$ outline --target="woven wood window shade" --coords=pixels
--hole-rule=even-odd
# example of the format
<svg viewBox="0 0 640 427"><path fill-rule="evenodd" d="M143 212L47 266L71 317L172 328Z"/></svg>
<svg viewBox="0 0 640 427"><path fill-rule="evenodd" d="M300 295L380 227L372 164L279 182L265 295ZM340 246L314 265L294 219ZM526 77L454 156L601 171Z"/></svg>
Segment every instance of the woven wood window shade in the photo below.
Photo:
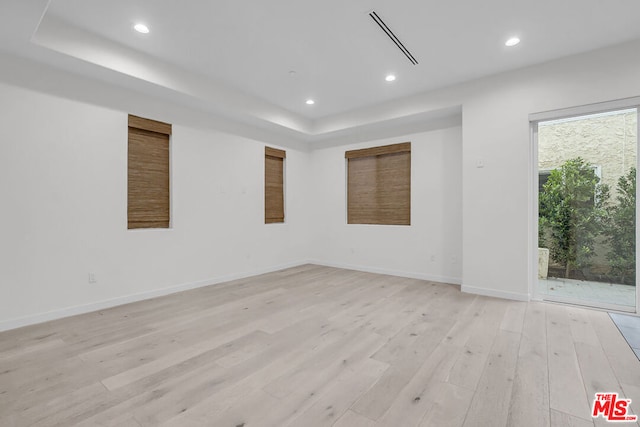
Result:
<svg viewBox="0 0 640 427"><path fill-rule="evenodd" d="M129 115L128 134L128 229L153 228L169 228L170 222L169 142L171 132L171 125L169 124Z"/></svg>
<svg viewBox="0 0 640 427"><path fill-rule="evenodd" d="M344 152L348 162L347 209L347 224L410 225L411 173L411 143L406 143L398 144Z"/></svg>
<svg viewBox="0 0 640 427"><path fill-rule="evenodd" d="M286 152L265 146L265 223L284 223L284 160L286 157Z"/></svg>

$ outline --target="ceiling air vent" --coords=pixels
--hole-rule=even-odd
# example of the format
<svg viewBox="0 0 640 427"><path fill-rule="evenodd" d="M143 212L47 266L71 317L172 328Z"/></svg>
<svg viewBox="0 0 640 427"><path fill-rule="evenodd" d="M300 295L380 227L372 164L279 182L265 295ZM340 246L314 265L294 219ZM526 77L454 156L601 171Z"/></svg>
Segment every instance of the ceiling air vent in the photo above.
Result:
<svg viewBox="0 0 640 427"><path fill-rule="evenodd" d="M417 65L418 62L408 49L404 45L399 39L387 25L378 15L375 11L370 11L369 15L373 20L385 33L394 43L400 50L409 60L413 65Z"/></svg>

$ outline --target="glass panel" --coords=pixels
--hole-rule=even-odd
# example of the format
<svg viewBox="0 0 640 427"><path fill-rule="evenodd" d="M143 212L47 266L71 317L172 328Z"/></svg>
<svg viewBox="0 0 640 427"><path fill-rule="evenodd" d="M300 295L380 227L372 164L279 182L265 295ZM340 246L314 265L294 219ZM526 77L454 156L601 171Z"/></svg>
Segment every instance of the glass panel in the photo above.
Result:
<svg viewBox="0 0 640 427"><path fill-rule="evenodd" d="M594 306L609 305L635 307L635 271L636 179L638 114L636 108L538 123L539 217L539 242L538 293L545 297Z"/></svg>

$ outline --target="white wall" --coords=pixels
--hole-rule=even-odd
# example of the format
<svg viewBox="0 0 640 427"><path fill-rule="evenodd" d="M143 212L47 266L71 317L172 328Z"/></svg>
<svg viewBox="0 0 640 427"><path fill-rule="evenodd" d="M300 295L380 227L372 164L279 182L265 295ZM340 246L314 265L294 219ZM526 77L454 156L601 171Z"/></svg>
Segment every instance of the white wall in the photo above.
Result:
<svg viewBox="0 0 640 427"><path fill-rule="evenodd" d="M446 129L337 147L316 150L311 155L314 202L312 257L316 263L460 284L462 268L462 183L461 164L462 136L460 127ZM346 174L344 154L346 150L385 145L408 141L412 143L411 162L411 226L359 225L346 224Z"/></svg>
<svg viewBox="0 0 640 427"><path fill-rule="evenodd" d="M172 141L172 230L127 230L127 114L0 84L0 223L2 227L0 251L0 330L96 308L179 289L257 273L305 261L307 242L306 209L308 153L287 149L287 224L265 225L263 202L264 144L236 136L184 127L174 122ZM88 284L88 272L96 273L97 283Z"/></svg>
<svg viewBox="0 0 640 427"><path fill-rule="evenodd" d="M640 41L609 48L575 56L477 81L448 91L449 96L457 98L463 106L463 290L516 299L528 299L533 277L531 266L532 251L535 246L530 193L533 187L529 114L608 101L640 95ZM484 168L476 168L478 160L483 160Z"/></svg>
<svg viewBox="0 0 640 427"><path fill-rule="evenodd" d="M529 298L534 223L530 217L532 178L528 114L640 95L640 41L633 42L482 79L343 115L340 120L358 129L374 117L387 117L388 110L405 113L443 110L462 105L462 146L460 150L460 127L306 153L307 146L300 140L301 150L287 149L287 225L264 226L262 218L263 144L236 136L184 127L174 120L173 155L173 229L169 231L126 231L126 113L102 108L0 84L0 224L0 329L71 312L70 307L98 307L102 301L121 302L136 294L151 295L169 287L196 285L271 269L310 258L326 263L453 281L461 277L464 291L521 299ZM345 226L344 210L344 149L398 142L408 139L414 143L412 227ZM139 103L134 94L110 104L137 104L135 113L143 115L145 108L162 114L149 116L168 121L175 110L169 104L153 102ZM29 85L53 87L44 75L35 76L17 68L12 75L28 73ZM434 178L438 173L451 181L439 188ZM86 275L96 272L98 283L89 286ZM74 89L69 76L70 93L86 92L84 85ZM462 208L456 202L461 187Z"/></svg>
<svg viewBox="0 0 640 427"><path fill-rule="evenodd" d="M618 46L602 49L413 96L342 115L331 122L326 122L326 131L346 126L368 126L372 120L388 118L392 114L416 114L420 112L444 110L456 105L462 105L462 169L463 291L522 300L529 299L535 265L531 263L535 246L535 222L531 219L533 179L529 114L640 96L640 41L632 41ZM478 160L485 166L477 168ZM369 266L378 261L372 259Z"/></svg>

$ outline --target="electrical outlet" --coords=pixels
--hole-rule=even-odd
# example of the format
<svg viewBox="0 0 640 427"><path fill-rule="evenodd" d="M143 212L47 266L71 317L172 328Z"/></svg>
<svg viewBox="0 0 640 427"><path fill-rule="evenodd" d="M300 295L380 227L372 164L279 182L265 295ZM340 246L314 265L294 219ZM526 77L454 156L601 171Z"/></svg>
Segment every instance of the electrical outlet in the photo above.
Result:
<svg viewBox="0 0 640 427"><path fill-rule="evenodd" d="M91 273L91 271L88 275L88 283L96 283L97 281L95 273Z"/></svg>

